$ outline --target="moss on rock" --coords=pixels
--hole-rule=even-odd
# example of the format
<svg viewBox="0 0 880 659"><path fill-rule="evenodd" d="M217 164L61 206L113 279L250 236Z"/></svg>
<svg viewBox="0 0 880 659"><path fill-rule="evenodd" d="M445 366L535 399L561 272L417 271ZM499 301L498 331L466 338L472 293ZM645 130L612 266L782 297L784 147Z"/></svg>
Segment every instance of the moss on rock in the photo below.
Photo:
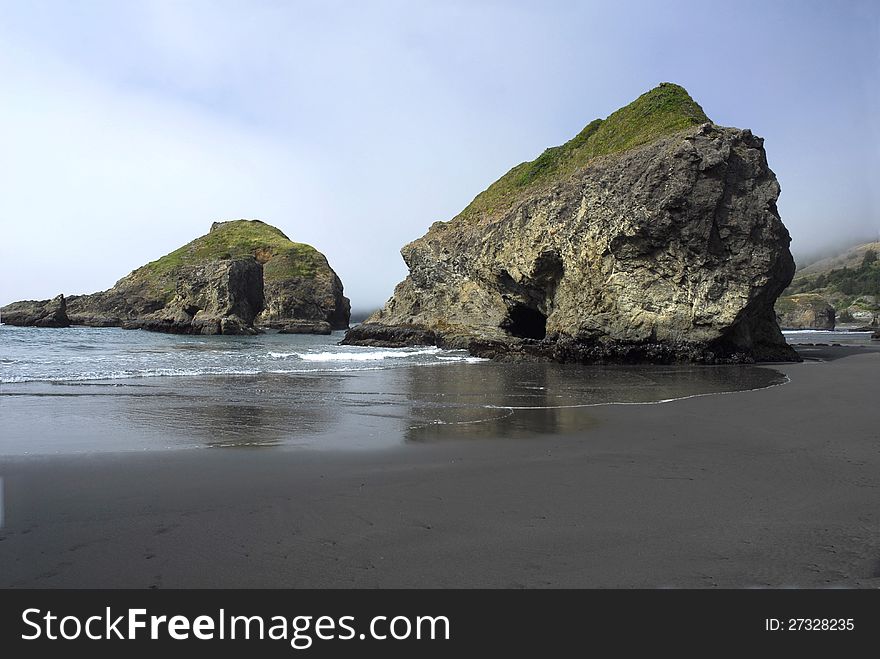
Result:
<svg viewBox="0 0 880 659"><path fill-rule="evenodd" d="M214 222L209 233L194 240L166 255L139 268L122 280L130 283L141 282L164 300L170 300L176 293L177 276L181 268L218 260L243 258L252 256L264 266L264 282L268 283L300 277L307 278L315 277L326 262L321 253L309 245L292 241L280 230L259 220L235 220L226 222Z"/></svg>
<svg viewBox="0 0 880 659"><path fill-rule="evenodd" d="M683 87L672 83L662 83L626 106L616 111L604 120L597 119L588 124L579 134L561 146L548 148L535 160L517 165L475 198L457 217L461 218L484 214L493 214L510 208L520 199L541 186L571 175L594 159L602 156L624 152L657 139L710 121L699 104L694 101Z"/></svg>

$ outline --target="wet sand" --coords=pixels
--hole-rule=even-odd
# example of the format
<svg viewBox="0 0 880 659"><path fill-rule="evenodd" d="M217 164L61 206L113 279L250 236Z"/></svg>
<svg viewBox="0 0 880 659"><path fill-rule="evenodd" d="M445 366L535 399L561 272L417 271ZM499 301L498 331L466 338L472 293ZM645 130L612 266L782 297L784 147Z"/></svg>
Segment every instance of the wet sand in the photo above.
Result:
<svg viewBox="0 0 880 659"><path fill-rule="evenodd" d="M876 400L880 350L853 347L800 349L806 357L829 360L773 366L790 377L790 383L761 390L697 397L661 404L593 407L557 434L512 438L436 439L368 451L259 448L174 450L58 457L13 457L0 462L5 508L0 538L0 587L767 587L880 587L880 419Z"/></svg>

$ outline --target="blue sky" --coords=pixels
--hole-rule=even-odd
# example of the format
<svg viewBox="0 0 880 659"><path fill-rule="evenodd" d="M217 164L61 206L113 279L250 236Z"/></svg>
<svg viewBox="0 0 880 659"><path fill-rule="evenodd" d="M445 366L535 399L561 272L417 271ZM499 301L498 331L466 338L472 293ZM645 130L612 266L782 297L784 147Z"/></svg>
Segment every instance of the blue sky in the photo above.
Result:
<svg viewBox="0 0 880 659"><path fill-rule="evenodd" d="M780 213L793 236L796 254L879 235L880 229L880 129L880 2L793 2L309 2L281 1L0 2L0 77L6 89L0 113L0 302L102 290L136 267L206 232L215 219L259 218L324 251L343 280L356 310L380 306L406 272L398 250L437 220L448 220L508 168L572 137L593 118L605 116L663 80L683 84L716 123L749 128L764 137L769 161L781 183Z"/></svg>

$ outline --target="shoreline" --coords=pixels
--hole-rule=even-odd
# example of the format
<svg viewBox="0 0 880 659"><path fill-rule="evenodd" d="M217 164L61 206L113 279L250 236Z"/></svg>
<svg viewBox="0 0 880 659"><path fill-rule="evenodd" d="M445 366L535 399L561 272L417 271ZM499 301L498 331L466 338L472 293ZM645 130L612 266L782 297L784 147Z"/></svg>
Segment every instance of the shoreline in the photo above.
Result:
<svg viewBox="0 0 880 659"><path fill-rule="evenodd" d="M592 408L665 405L692 399L755 392L785 386L791 382L791 378L773 368L788 362L774 362L760 365L699 365L694 368L717 369L728 369L761 367L779 374L778 381L748 389L733 389L701 392L651 400L631 401L606 401L551 405L502 405L484 404L476 407L488 411L504 411L512 413L542 411L546 412L588 410ZM115 456L121 457L142 454L231 448L226 446L194 445L159 446L98 451L91 449L50 453L33 452L0 454L0 463L34 459L63 459L80 457ZM109 380L83 381L26 381L9 385L58 386L62 387L73 386L115 387L120 386L147 386L137 381L158 378L178 378L190 384L209 384L213 381L224 381L230 377L245 377L288 375L293 373L243 374L229 374L173 376L152 376L144 378L134 378L120 382ZM270 448L275 451L354 452L395 450L404 446L402 439L399 443L356 447L345 447L310 444L283 443L263 444L256 442L238 445L233 448ZM42 391L23 391L19 392L3 392L2 396L19 397L61 397L90 396L91 394L54 393ZM645 365L612 365L616 369L640 369ZM453 422L445 425L452 426L483 422L483 420ZM539 439L546 434L536 431L530 439ZM425 364L417 367L442 367L442 364ZM473 441L462 437L461 441ZM551 432L545 435L560 434Z"/></svg>
<svg viewBox="0 0 880 659"><path fill-rule="evenodd" d="M592 407L578 417L581 431L522 438L428 439L370 451L244 448L206 451L162 451L0 458L6 508L0 539L0 587L880 587L880 538L875 494L880 484L880 455L874 393L880 350L854 347L805 347L803 363L769 365L789 376L789 384L722 396L698 396L665 403Z"/></svg>

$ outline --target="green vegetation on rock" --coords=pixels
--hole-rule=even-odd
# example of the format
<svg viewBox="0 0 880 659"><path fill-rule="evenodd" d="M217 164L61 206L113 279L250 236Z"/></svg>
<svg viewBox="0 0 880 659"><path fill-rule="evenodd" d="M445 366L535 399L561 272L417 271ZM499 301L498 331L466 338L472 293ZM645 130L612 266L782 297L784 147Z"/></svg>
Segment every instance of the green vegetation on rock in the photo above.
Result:
<svg viewBox="0 0 880 659"><path fill-rule="evenodd" d="M663 137L710 121L702 109L681 86L670 83L662 83L628 105L618 110L605 119L596 119L589 124L574 138L562 145L545 150L537 159L517 165L473 200L456 219L470 217L484 213L491 214L508 209L518 200L534 190L575 172L597 157L623 152Z"/></svg>
<svg viewBox="0 0 880 659"><path fill-rule="evenodd" d="M16 303L2 310L20 325L62 327L70 324L100 327L115 327L184 334L254 334L266 328L299 333L325 333L349 327L350 301L343 294L343 284L322 253L306 244L292 242L278 229L255 219L213 223L209 232L178 249L133 271L107 290L48 301Z"/></svg>
<svg viewBox="0 0 880 659"><path fill-rule="evenodd" d="M209 233L196 239L174 251L137 269L126 278L130 281L144 282L166 299L174 295L176 275L180 268L223 259L236 259L251 256L264 265L264 282L283 281L295 278L313 278L325 261L319 251L307 244L293 242L279 229L258 220L236 220L215 223Z"/></svg>
<svg viewBox="0 0 880 659"><path fill-rule="evenodd" d="M777 313L790 313L796 311L799 307L814 306L818 308L827 304L822 295L810 293L803 293L783 296L777 299L775 306Z"/></svg>

